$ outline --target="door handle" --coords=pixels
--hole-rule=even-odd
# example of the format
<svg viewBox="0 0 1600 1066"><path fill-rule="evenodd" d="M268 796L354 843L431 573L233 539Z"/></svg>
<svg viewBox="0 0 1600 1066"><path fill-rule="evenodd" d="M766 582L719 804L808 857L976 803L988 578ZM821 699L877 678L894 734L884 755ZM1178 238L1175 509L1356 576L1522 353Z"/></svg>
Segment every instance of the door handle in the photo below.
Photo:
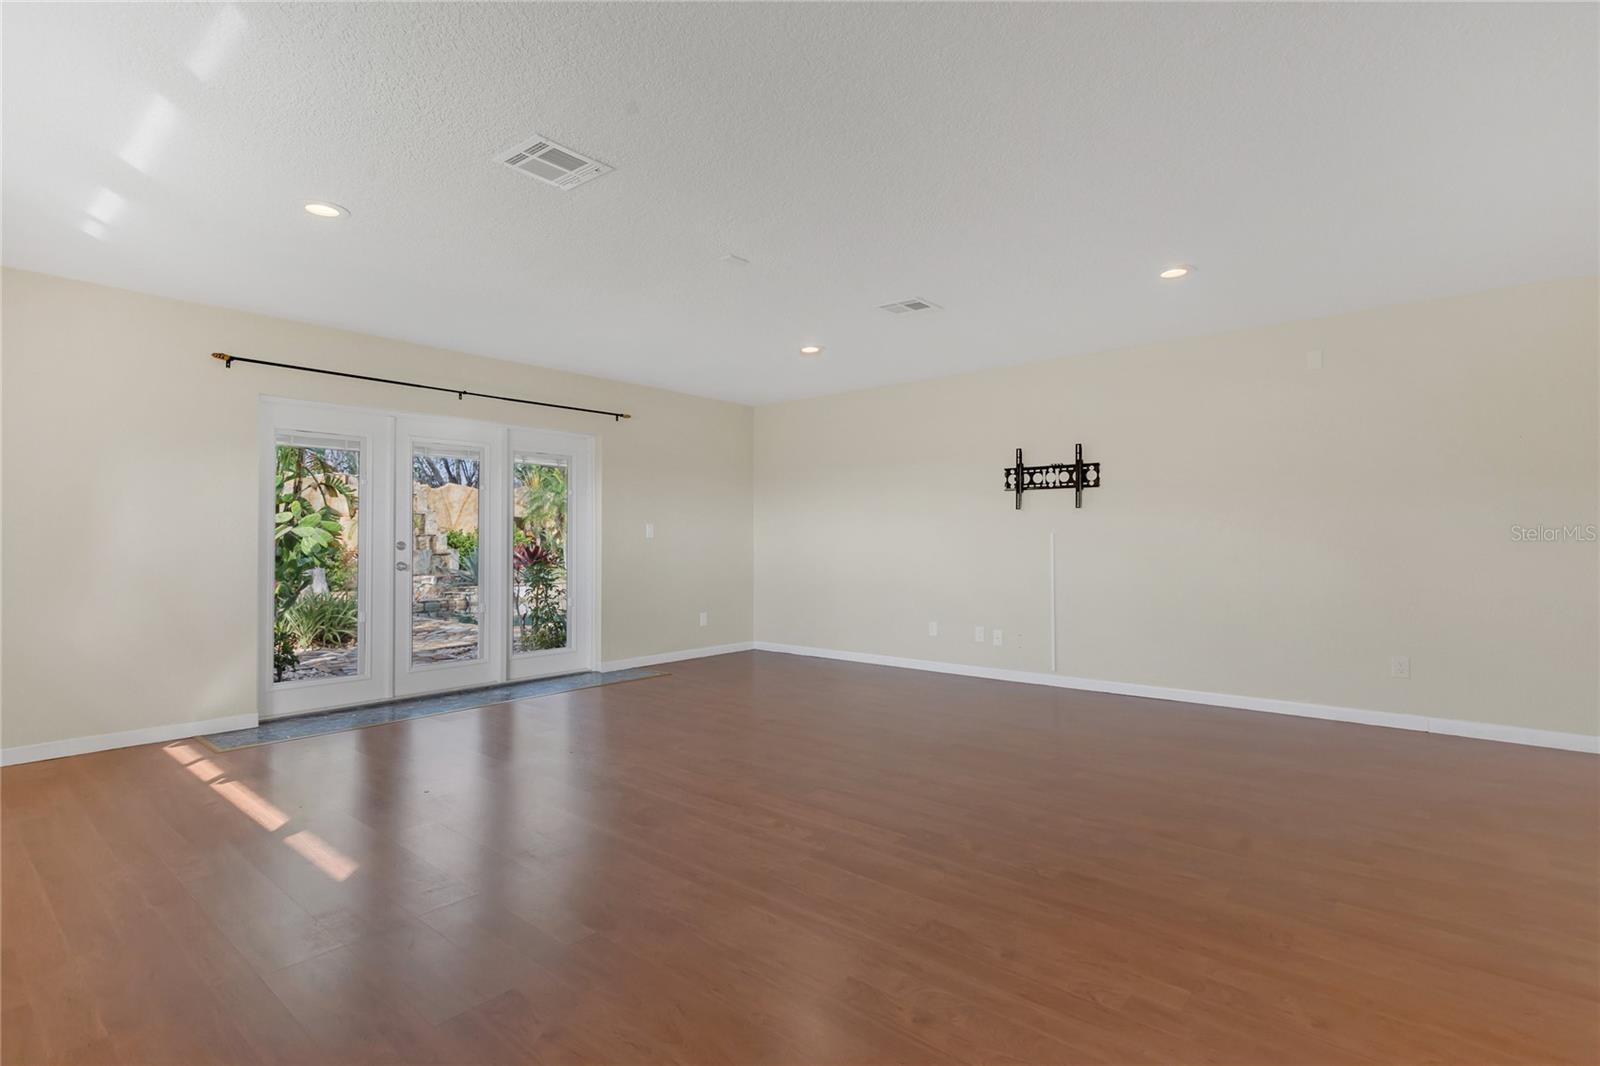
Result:
<svg viewBox="0 0 1600 1066"><path fill-rule="evenodd" d="M403 562L396 562L395 567L396 571L406 571L408 568L408 564L402 561Z"/></svg>

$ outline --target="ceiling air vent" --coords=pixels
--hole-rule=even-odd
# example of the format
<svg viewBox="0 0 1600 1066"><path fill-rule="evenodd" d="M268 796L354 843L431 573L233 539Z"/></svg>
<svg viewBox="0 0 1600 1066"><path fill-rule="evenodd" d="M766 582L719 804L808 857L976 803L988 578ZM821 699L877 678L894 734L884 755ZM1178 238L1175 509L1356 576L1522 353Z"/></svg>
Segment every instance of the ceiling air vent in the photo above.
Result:
<svg viewBox="0 0 1600 1066"><path fill-rule="evenodd" d="M611 172L612 167L541 137L536 137L513 148L496 154L495 159L517 171L564 190L573 188Z"/></svg>
<svg viewBox="0 0 1600 1066"><path fill-rule="evenodd" d="M912 298L897 302L881 305L881 309L893 314L902 314L918 312L936 311L942 309L937 305L919 298Z"/></svg>

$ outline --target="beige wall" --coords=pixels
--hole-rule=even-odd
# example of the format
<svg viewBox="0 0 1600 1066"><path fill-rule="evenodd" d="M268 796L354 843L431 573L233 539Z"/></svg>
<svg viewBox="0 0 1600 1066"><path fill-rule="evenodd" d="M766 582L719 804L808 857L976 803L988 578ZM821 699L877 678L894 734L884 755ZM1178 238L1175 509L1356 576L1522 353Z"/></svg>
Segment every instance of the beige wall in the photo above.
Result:
<svg viewBox="0 0 1600 1066"><path fill-rule="evenodd" d="M745 407L6 269L0 342L3 378L3 716L0 739L5 748L255 712L256 704L257 403L266 394L597 434L602 483L602 659L612 660L751 639L751 410ZM636 417L625 422L258 368L223 369L207 355L213 350L629 411ZM655 523L655 540L642 538L646 520Z"/></svg>
<svg viewBox="0 0 1600 1066"><path fill-rule="evenodd" d="M1597 524L1600 441L1596 279L1561 282L756 409L8 270L3 273L3 477L0 744L10 747L243 714L255 710L256 398L268 394L596 433L603 481L603 659L610 660L755 639L776 643L1029 671L1050 669L1047 535L1057 533L1057 672L1068 676L1597 734L1600 549L1593 541L1516 542L1511 527ZM252 368L224 371L205 356L214 349L634 411L627 423ZM1107 477L1076 512L1069 493L1033 493L1016 513L999 474L1019 445L1033 463L1068 458L1079 439ZM1004 629L1003 647L972 642L975 624ZM1388 677L1390 655L1411 657L1411 680ZM1323 370L1306 367L1308 349L1324 351Z"/></svg>
<svg viewBox="0 0 1600 1066"><path fill-rule="evenodd" d="M1057 533L1058 672L1070 676L1595 735L1597 728L1599 546L1592 542L1515 542L1511 527L1597 523L1597 299L1592 277L757 409L756 414L756 636L759 641L1030 671L1050 669L1047 535ZM1069 459L1078 440L1106 478L1074 511L1070 492L1028 494L1019 513L1002 489L1002 471L1019 445L1034 464ZM976 624L1003 628L1004 646L973 643ZM1410 656L1410 680L1389 677L1392 655ZM1310 349L1324 352L1323 370L1307 368Z"/></svg>

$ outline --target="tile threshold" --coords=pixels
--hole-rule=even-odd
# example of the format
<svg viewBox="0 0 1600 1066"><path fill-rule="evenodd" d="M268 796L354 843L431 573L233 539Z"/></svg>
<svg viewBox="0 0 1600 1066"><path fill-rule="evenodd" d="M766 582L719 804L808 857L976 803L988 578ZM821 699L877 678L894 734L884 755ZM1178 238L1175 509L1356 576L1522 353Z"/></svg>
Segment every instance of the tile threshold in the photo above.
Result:
<svg viewBox="0 0 1600 1066"><path fill-rule="evenodd" d="M199 738L219 752L340 732L441 714L513 700L561 693L665 675L666 671L637 668L607 672L587 671L567 675L498 684L459 691L404 698L265 721L254 727L203 735Z"/></svg>

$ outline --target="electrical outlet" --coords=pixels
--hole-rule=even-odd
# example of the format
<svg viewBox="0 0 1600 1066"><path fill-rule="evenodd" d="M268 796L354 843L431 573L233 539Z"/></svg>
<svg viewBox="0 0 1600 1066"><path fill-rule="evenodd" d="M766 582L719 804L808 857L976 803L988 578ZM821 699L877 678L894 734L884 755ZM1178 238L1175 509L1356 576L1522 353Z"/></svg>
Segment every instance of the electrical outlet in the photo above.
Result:
<svg viewBox="0 0 1600 1066"><path fill-rule="evenodd" d="M974 626L974 641L978 643L984 643L986 639L986 634L985 627L981 625Z"/></svg>
<svg viewBox="0 0 1600 1066"><path fill-rule="evenodd" d="M645 539L653 539L655 535L655 531L653 523L648 522L644 524L644 535Z"/></svg>
<svg viewBox="0 0 1600 1066"><path fill-rule="evenodd" d="M1003 642L1003 631L999 628L994 628L991 632L993 646L998 647L1002 646Z"/></svg>
<svg viewBox="0 0 1600 1066"><path fill-rule="evenodd" d="M937 621L929 620L927 627L928 636L933 637L938 636L938 625Z"/></svg>
<svg viewBox="0 0 1600 1066"><path fill-rule="evenodd" d="M1391 656L1390 661L1390 674L1391 678L1410 679L1410 662L1408 656Z"/></svg>
<svg viewBox="0 0 1600 1066"><path fill-rule="evenodd" d="M709 623L708 618L708 612L703 611L699 613L699 626L704 627L708 626Z"/></svg>
<svg viewBox="0 0 1600 1066"><path fill-rule="evenodd" d="M1306 351L1306 364L1308 369L1319 370L1323 369L1324 361L1323 352L1320 348Z"/></svg>

